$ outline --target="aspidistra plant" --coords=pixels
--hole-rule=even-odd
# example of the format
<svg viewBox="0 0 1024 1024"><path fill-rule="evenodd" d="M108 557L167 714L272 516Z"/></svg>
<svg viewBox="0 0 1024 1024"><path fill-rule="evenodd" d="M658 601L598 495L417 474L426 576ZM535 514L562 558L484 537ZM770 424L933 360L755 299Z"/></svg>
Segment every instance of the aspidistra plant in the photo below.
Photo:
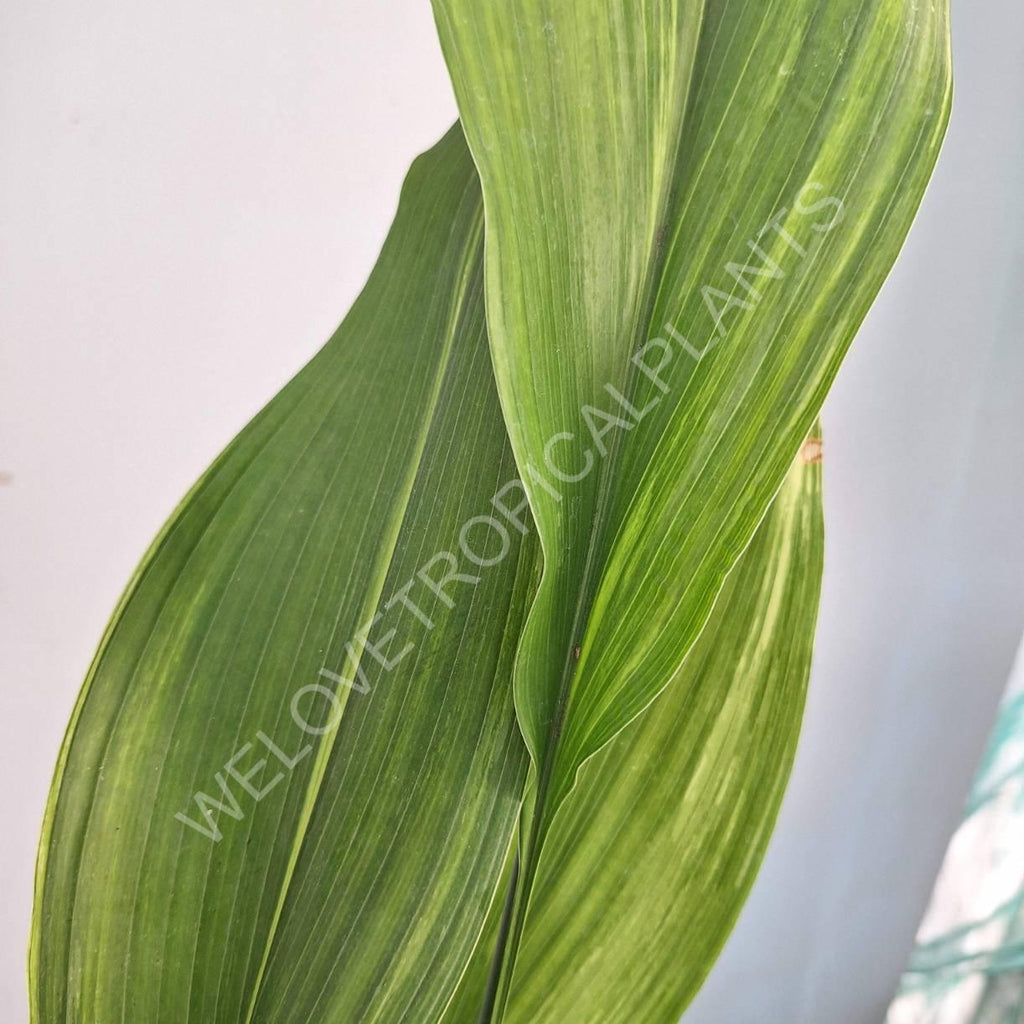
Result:
<svg viewBox="0 0 1024 1024"><path fill-rule="evenodd" d="M191 491L150 549L115 613L78 700L58 764L40 847L30 961L32 1015L35 1022L339 1022L675 1022L722 947L761 861L793 759L809 670L822 564L820 407L849 343L901 247L937 155L950 104L948 3L933 0L433 0L462 121L410 170L391 232L365 289L330 342L238 436Z"/></svg>

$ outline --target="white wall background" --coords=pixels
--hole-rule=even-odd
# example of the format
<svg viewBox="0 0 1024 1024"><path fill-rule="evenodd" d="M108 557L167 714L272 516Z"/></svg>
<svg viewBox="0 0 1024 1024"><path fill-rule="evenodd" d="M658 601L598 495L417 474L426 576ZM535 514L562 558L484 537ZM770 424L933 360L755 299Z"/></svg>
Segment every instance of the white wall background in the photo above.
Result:
<svg viewBox="0 0 1024 1024"><path fill-rule="evenodd" d="M25 958L36 837L55 756L73 700L114 602L146 545L189 484L248 417L320 346L361 286L389 224L406 167L455 117L427 0L300 0L291 4L125 4L109 0L7 0L0 10L0 799L0 1019L26 1019ZM762 876L725 953L688 1017L695 1024L874 1024L881 1021L994 711L1024 620L1024 142L1024 10L1018 0L955 1L958 90L950 139L911 240L848 360L827 409L827 572L814 679L796 772Z"/></svg>

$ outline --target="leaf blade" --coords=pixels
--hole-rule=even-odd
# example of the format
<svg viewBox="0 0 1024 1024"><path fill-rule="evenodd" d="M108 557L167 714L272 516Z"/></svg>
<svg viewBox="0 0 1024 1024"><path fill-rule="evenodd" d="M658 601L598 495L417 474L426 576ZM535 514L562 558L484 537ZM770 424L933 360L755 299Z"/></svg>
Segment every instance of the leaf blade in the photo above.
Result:
<svg viewBox="0 0 1024 1024"><path fill-rule="evenodd" d="M436 18L471 149L481 174L486 210L488 319L499 392L540 532L546 568L517 664L516 706L540 779L537 837L573 785L578 767L648 705L671 678L702 628L730 567L748 543L811 425L858 325L897 255L937 155L949 109L948 3L907 0L804 0L758 4L735 0L654 0L628 5L434 0ZM552 240L547 249L531 243L531 232Z"/></svg>
<svg viewBox="0 0 1024 1024"><path fill-rule="evenodd" d="M518 809L526 760L511 706L509 642L534 574L532 541L510 527L507 557L458 593L421 586L405 594L434 625L428 629L391 591L437 550L457 546L463 518L490 510L491 487L515 473L493 387L483 322L479 192L472 164L457 127L411 171L394 227L366 289L331 342L231 445L186 499L153 547L115 614L75 712L55 779L40 851L30 971L33 1019L230 1021L303 1019L305 1004L386 1017L411 1003L440 1011L462 973L499 875ZM296 947L296 907L328 880L335 886L321 930L338 935L360 913L362 950L348 950L341 975L314 956L296 983L277 951ZM373 609L388 611L404 613L401 635L381 631L349 648ZM423 907L449 930L441 953L415 931ZM340 834L355 857L345 877L323 847ZM367 695L338 683L374 666ZM264 796L254 801L227 766L229 761ZM203 789L222 806L207 813L191 796ZM330 691L320 690L322 666L336 669ZM341 718L334 730L325 729L324 710Z"/></svg>
<svg viewBox="0 0 1024 1024"><path fill-rule="evenodd" d="M728 578L708 623L664 694L581 767L579 783L558 813L541 861L512 982L507 1020L511 1023L575 1020L614 1022L678 1020L703 981L732 928L761 863L793 764L809 675L823 564L821 466L798 457L776 501Z"/></svg>
<svg viewBox="0 0 1024 1024"><path fill-rule="evenodd" d="M510 987L510 999L503 1020L539 1024L581 1020L612 1024L679 1020L729 934L763 859L793 762L808 681L823 565L820 441L817 427L752 541L732 571L707 625L675 679L658 699L581 768L579 783L559 810L541 860ZM493 949L499 948L500 900L492 905L485 933L442 1024L473 1024L484 1001Z"/></svg>

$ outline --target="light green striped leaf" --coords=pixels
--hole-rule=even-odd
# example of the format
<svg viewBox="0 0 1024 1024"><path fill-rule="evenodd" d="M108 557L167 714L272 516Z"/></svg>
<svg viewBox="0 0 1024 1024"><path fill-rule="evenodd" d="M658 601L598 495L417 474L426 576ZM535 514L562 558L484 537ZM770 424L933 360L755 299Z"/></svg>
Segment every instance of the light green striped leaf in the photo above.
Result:
<svg viewBox="0 0 1024 1024"><path fill-rule="evenodd" d="M684 664L665 692L582 768L578 784L563 805L544 850L504 1019L512 1024L675 1022L699 987L726 938L755 877L773 827L795 752L809 672L823 558L820 445L809 440L767 515L729 577L707 625ZM497 947L503 900L495 900L482 941L442 1024L473 1024L486 998L492 951Z"/></svg>
<svg viewBox="0 0 1024 1024"><path fill-rule="evenodd" d="M947 0L517 0L432 0L466 133L481 176L487 231L485 268L489 333L501 403L541 535L545 574L516 660L516 708L537 773L537 805L524 836L523 869L505 958L514 958L545 837L582 764L648 705L673 677L706 621L726 575L750 540L814 419L843 356L902 244L935 160L949 111L950 74ZM497 1006L507 990L507 963Z"/></svg>
<svg viewBox="0 0 1024 1024"><path fill-rule="evenodd" d="M675 1022L700 986L725 941L759 869L776 818L795 753L809 673L822 570L821 466L798 457L771 509L727 580L708 623L676 677L655 702L582 767L578 784L563 805L544 848L512 984L507 1024Z"/></svg>
<svg viewBox="0 0 1024 1024"><path fill-rule="evenodd" d="M517 474L496 400L483 322L481 204L473 163L457 127L410 171L395 223L365 290L329 344L235 440L190 493L150 550L114 616L74 712L48 805L39 859L30 971L32 1019L40 1024L148 1024L436 1020L475 945L514 831L527 761L511 704L511 660L535 573L535 546L490 501ZM513 510L523 497L509 491L502 502ZM366 646L357 638L379 612Z"/></svg>

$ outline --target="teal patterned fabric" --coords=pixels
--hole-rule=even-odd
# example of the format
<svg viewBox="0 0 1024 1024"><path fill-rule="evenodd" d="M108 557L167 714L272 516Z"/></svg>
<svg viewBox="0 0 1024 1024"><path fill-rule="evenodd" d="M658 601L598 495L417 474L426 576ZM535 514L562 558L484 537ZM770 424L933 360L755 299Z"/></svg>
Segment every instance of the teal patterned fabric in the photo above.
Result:
<svg viewBox="0 0 1024 1024"><path fill-rule="evenodd" d="M963 820L951 842L898 993L888 1013L887 1024L1024 1024L1024 660L1020 657L980 767L974 781Z"/></svg>

